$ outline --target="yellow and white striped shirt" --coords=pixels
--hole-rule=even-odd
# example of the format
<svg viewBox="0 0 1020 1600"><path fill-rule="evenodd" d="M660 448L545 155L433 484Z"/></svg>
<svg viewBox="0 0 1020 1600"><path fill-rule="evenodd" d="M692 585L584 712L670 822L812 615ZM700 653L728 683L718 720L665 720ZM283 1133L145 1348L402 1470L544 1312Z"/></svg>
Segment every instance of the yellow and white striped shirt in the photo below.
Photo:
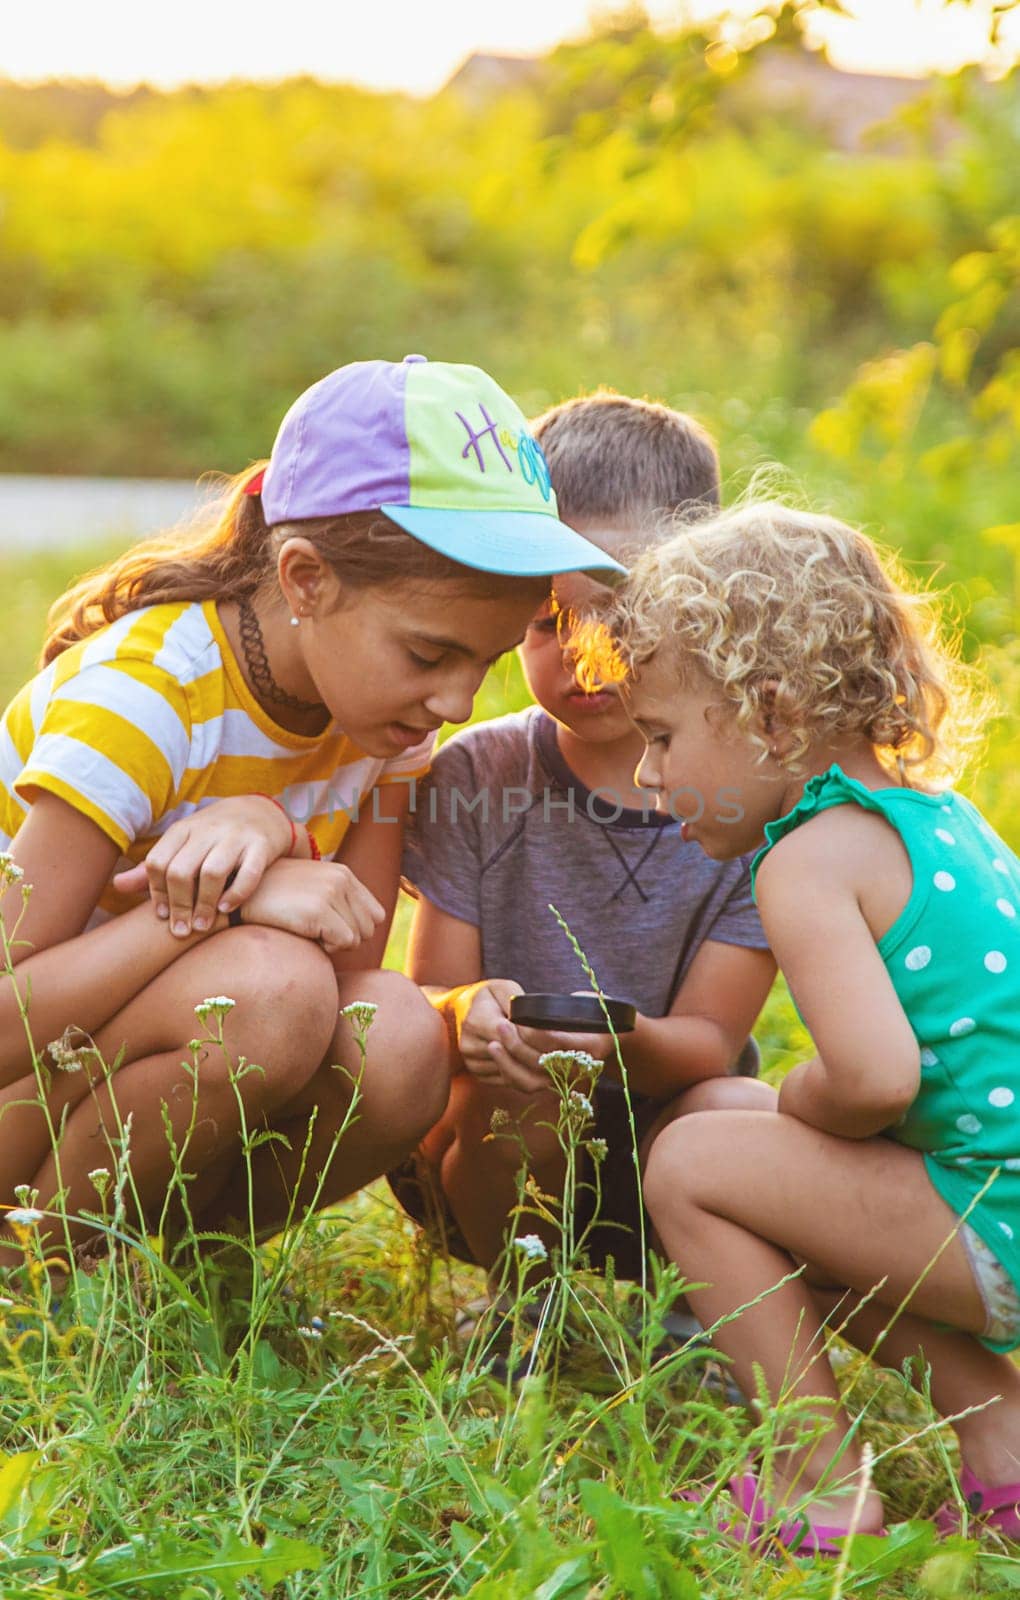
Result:
<svg viewBox="0 0 1020 1600"><path fill-rule="evenodd" d="M392 760L384 760L361 752L333 722L316 738L299 735L277 726L252 696L227 640L214 601L157 605L131 612L62 653L17 694L0 722L0 850L7 847L24 819L36 791L52 792L92 819L124 853L115 870L141 860L168 826L216 799L260 792L276 797L298 824L308 824L324 857L334 854L373 786L417 777L428 769L435 735ZM99 906L112 913L132 904L107 887Z"/></svg>

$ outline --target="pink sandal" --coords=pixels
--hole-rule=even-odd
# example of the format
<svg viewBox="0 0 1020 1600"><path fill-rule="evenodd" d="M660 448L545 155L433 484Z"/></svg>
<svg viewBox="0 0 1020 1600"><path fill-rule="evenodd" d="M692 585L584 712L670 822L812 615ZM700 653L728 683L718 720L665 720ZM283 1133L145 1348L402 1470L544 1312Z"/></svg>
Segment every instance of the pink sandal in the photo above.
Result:
<svg viewBox="0 0 1020 1600"><path fill-rule="evenodd" d="M1011 1540L1020 1540L1020 1483L996 1486L987 1485L964 1466L960 1479L960 1491L978 1530L991 1530ZM940 1534L948 1536L959 1531L962 1524L961 1509L955 1501L947 1501L935 1512L934 1521Z"/></svg>
<svg viewBox="0 0 1020 1600"><path fill-rule="evenodd" d="M797 1515L786 1521L778 1521L780 1513L770 1508L762 1493L756 1472L750 1468L730 1479L728 1489L743 1517L743 1522L719 1521L719 1531L737 1543L745 1544L756 1550L776 1544L796 1555L837 1557L842 1553L842 1542L850 1534L847 1526L830 1526L811 1524L804 1515ZM677 1498L689 1501L700 1501L706 1497L697 1490L680 1491Z"/></svg>

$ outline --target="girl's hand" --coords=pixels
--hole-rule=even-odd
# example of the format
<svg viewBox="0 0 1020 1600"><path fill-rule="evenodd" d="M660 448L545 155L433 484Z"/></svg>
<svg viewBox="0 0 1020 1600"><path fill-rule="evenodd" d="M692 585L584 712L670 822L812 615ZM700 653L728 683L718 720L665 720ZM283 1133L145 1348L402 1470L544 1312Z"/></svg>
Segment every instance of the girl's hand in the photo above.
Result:
<svg viewBox="0 0 1020 1600"><path fill-rule="evenodd" d="M140 864L114 875L113 885L120 893L132 894L148 890L158 916L169 921L171 933L180 937L211 928L217 912L228 912L245 903L256 888L269 865L288 854L295 840L307 852L307 837L303 829L294 830L282 808L264 795L219 799L171 825ZM230 873L237 873L229 889L224 888Z"/></svg>
<svg viewBox="0 0 1020 1600"><path fill-rule="evenodd" d="M574 1034L519 1027L509 1020L509 1004L513 996L524 992L519 984L509 980L485 980L457 993L452 1003L459 1047L466 1069L482 1081L526 1093L549 1089L549 1074L538 1064L541 1055L558 1051L581 1050L600 1060L606 1060L614 1048L611 1035Z"/></svg>
<svg viewBox="0 0 1020 1600"><path fill-rule="evenodd" d="M278 928L318 942L327 954L354 949L372 936L376 928L387 919L383 907L359 879L342 863L287 860L273 861L242 907L242 922Z"/></svg>

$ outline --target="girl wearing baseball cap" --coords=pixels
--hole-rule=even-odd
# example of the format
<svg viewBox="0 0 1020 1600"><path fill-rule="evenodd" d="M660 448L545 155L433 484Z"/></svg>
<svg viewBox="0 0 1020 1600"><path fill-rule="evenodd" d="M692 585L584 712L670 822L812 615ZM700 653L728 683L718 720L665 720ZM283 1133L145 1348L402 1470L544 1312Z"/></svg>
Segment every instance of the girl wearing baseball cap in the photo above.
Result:
<svg viewBox="0 0 1020 1600"><path fill-rule="evenodd" d="M355 1190L403 1157L443 1111L447 1093L446 1039L438 1016L411 982L379 969L397 893L403 819L441 723L465 721L488 665L518 642L557 571L620 572L618 565L558 520L545 463L515 403L480 369L408 357L403 363L361 362L337 370L303 393L285 416L268 464L235 480L210 524L144 544L84 579L55 605L38 675L15 697L0 723L0 911L8 977L0 979L0 1208L25 1183L47 1212L61 1204L59 1236L75 1247L93 1231L80 1214L97 1206L90 1170L115 1164L110 1140L129 1127L131 1181L142 1223L152 1226L165 1202L176 1142L196 1219L248 1214L248 1182L239 1151L242 1126L282 1132L252 1154L254 1227L270 1231L313 1196L323 1204ZM359 1056L346 1007L356 1000L376 1005L356 1113L324 1178L322 1173L348 1110ZM188 1050L208 996L221 997L222 1046L205 1042L192 1069ZM16 1259L0 1226L0 1262Z"/></svg>

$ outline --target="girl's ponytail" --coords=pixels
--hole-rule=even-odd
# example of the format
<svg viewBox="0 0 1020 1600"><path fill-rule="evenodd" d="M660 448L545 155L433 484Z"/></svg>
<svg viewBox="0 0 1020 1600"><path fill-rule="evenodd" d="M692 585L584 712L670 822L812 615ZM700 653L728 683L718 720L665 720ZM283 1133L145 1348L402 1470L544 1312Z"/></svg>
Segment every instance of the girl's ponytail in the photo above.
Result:
<svg viewBox="0 0 1020 1600"><path fill-rule="evenodd" d="M244 488L258 468L253 467L233 478L223 480L223 492L215 504L190 526L137 544L112 562L85 575L50 607L40 665L44 666L76 642L98 631L127 613L150 605L212 599L235 599L255 591L271 569L276 558L258 495L247 494Z"/></svg>

